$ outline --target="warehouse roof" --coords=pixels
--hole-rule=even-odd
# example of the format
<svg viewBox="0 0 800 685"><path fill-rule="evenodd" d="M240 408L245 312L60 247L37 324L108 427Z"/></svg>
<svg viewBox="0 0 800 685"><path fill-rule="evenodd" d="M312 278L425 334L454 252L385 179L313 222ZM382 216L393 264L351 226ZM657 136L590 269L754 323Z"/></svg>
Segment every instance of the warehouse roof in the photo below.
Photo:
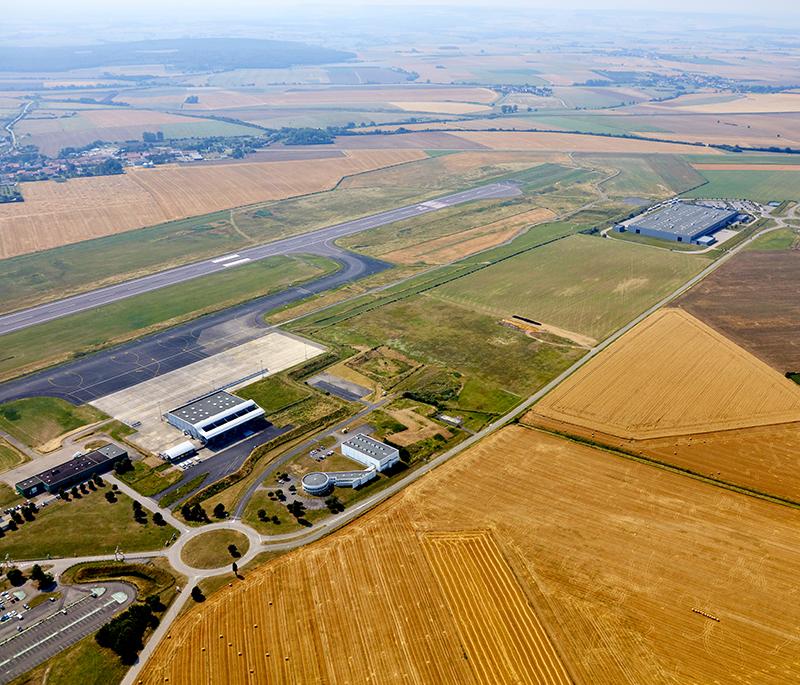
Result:
<svg viewBox="0 0 800 685"><path fill-rule="evenodd" d="M365 434L357 434L342 444L352 447L365 454L381 460L397 454L398 450L375 439Z"/></svg>
<svg viewBox="0 0 800 685"><path fill-rule="evenodd" d="M196 424L204 420L222 413L226 410L240 405L246 403L247 401L223 391L217 391L188 403L169 412L171 414L192 424Z"/></svg>
<svg viewBox="0 0 800 685"><path fill-rule="evenodd" d="M652 212L636 217L630 221L628 228L636 228L661 231L675 235L691 238L722 222L731 220L737 216L736 211L718 209L682 202L675 202Z"/></svg>

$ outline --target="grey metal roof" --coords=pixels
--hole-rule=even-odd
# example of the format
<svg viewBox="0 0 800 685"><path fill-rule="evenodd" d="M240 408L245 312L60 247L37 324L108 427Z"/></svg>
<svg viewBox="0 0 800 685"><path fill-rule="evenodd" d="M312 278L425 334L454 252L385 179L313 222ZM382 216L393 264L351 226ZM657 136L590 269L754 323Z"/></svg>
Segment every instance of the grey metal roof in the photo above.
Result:
<svg viewBox="0 0 800 685"><path fill-rule="evenodd" d="M217 391L188 403L170 411L168 413L192 424L196 424L203 420L216 415L226 410L244 403L248 401L235 396L223 391Z"/></svg>
<svg viewBox="0 0 800 685"><path fill-rule="evenodd" d="M369 456L382 460L393 455L397 454L398 450L377 440L365 434L358 434L345 441L343 444L351 447Z"/></svg>
<svg viewBox="0 0 800 685"><path fill-rule="evenodd" d="M676 202L665 207L632 219L627 227L628 231L636 228L661 231L679 236L691 238L722 221L731 219L738 215L736 211L718 209L682 202Z"/></svg>

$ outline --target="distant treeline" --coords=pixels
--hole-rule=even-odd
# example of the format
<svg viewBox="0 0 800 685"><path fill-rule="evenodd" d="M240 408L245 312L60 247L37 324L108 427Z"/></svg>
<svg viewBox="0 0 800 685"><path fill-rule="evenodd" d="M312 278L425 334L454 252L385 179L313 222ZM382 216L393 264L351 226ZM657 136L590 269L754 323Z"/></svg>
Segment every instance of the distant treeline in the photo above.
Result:
<svg viewBox="0 0 800 685"><path fill-rule="evenodd" d="M79 46L35 47L0 46L0 72L57 72L106 66L166 64L183 71L228 70L240 68L286 68L297 65L321 64L346 61L355 57L353 53L305 44L301 42L235 38L201 38L197 39L164 39Z"/></svg>

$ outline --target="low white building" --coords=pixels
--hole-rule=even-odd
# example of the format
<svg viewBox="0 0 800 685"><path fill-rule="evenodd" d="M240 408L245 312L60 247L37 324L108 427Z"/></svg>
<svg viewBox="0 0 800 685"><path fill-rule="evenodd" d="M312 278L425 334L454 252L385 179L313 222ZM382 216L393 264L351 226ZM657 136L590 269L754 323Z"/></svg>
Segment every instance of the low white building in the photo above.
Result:
<svg viewBox="0 0 800 685"><path fill-rule="evenodd" d="M342 454L368 467L372 467L381 472L386 470L398 462L400 457L397 449L381 442L365 434L357 434L341 444Z"/></svg>
<svg viewBox="0 0 800 685"><path fill-rule="evenodd" d="M189 441L185 441L161 452L160 455L163 459L170 462L174 462L194 454L196 449L193 443Z"/></svg>

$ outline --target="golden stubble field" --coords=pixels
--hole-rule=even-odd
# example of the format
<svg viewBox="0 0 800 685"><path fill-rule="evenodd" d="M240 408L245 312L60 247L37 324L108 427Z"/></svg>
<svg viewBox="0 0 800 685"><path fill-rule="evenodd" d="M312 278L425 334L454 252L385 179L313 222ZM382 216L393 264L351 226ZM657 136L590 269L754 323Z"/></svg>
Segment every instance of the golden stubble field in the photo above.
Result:
<svg viewBox="0 0 800 685"><path fill-rule="evenodd" d="M672 684L677 683L785 683L793 680L800 654L796 570L800 561L800 514L794 510L724 490L521 426L509 426L429 475L381 507L327 539L274 560L185 614L173 627L140 674L141 684L238 683L492 683ZM720 619L708 619L693 608Z"/></svg>
<svg viewBox="0 0 800 685"><path fill-rule="evenodd" d="M188 166L171 165L152 169L130 168L123 175L75 179L62 183L47 181L22 184L24 203L0 205L0 259L184 218L263 201L276 200L330 189L346 176L426 158L422 150L348 150L344 157L290 161Z"/></svg>
<svg viewBox="0 0 800 685"><path fill-rule="evenodd" d="M683 310L665 309L655 313L569 378L533 408L532 414L625 438L644 439L800 421L800 387Z"/></svg>

